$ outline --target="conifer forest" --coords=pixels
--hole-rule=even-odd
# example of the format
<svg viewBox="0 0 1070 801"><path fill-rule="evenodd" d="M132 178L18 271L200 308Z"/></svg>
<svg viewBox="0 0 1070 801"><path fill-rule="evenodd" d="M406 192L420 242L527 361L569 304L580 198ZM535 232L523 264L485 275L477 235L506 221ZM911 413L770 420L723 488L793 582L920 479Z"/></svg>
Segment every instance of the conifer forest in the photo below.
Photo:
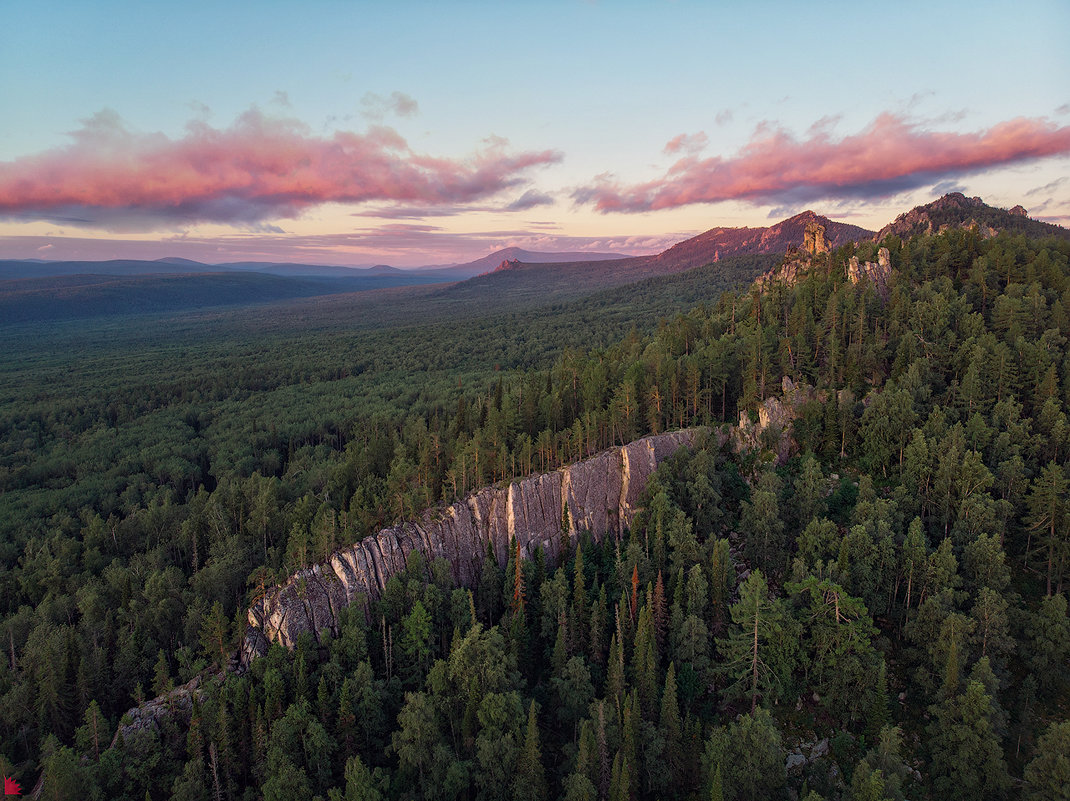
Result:
<svg viewBox="0 0 1070 801"><path fill-rule="evenodd" d="M447 295L404 294L389 316L345 295L217 314L210 311L9 329L0 411L0 768L42 799L273 801L744 799L852 800L1070 798L1070 241L958 229L846 245L812 257L788 280L782 257L744 257L620 287L463 313ZM457 585L444 562L413 552L381 593L340 610L339 625L240 665L248 609L265 590L349 544L482 488L553 470L646 435L697 427L696 445L676 451L650 478L631 527L600 540L582 530L558 560L541 551L502 563L488 552L474 586ZM874 262L888 248L888 281L851 280L848 264ZM139 706L164 708L150 725L135 725Z"/></svg>

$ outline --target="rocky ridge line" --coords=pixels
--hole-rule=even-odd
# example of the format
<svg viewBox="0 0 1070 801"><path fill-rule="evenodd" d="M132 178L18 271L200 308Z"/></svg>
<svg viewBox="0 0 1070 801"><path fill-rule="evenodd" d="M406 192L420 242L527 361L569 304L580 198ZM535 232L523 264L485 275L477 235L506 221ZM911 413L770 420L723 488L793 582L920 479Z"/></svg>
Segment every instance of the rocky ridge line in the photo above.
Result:
<svg viewBox="0 0 1070 801"><path fill-rule="evenodd" d="M418 521L398 523L334 553L328 561L294 573L283 585L269 589L248 611L248 624L240 653L242 666L265 653L271 641L292 649L301 633L310 632L318 639L322 631L338 632L339 610L359 600L379 597L391 577L405 570L408 555L416 550L425 556L428 564L439 558L447 560L455 583L472 587L478 580L480 568L489 544L501 566L507 564L509 544L515 538L522 556L529 559L539 547L554 561L559 556L562 516L567 503L570 541L575 541L580 530L588 530L598 542L608 534L619 535L634 520L640 496L657 465L680 447L693 445L700 428L651 435L549 473L530 476L503 486L486 487L446 507L427 510Z"/></svg>

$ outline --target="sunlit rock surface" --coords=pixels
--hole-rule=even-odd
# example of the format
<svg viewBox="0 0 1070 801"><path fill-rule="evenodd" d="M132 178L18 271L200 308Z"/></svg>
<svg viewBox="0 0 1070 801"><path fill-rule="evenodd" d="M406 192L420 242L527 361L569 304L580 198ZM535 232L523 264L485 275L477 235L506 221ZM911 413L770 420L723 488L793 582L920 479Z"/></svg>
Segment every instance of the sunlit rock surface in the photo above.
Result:
<svg viewBox="0 0 1070 801"><path fill-rule="evenodd" d="M292 648L300 634L307 631L318 637L322 630L337 631L339 611L358 599L379 597L390 578L404 570L409 553L422 552L429 564L440 558L446 560L458 585L474 586L489 544L500 565L506 565L510 543L514 537L523 556L530 557L539 546L555 562L561 547L562 516L567 504L570 540L574 542L580 530L589 531L596 541L623 532L639 510L638 499L658 464L682 446L692 446L700 429L690 429L649 436L550 473L529 476L504 486L486 487L447 507L427 510L418 521L398 523L334 553L329 561L295 573L282 586L271 588L250 608L241 658L244 664L264 653L271 641Z"/></svg>

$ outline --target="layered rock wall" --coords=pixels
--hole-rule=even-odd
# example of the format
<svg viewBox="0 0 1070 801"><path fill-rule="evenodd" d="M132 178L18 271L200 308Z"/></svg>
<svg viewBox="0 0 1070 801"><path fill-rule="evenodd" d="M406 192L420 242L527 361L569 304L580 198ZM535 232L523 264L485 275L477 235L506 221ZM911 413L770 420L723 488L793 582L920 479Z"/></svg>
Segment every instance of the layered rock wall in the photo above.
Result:
<svg viewBox="0 0 1070 801"><path fill-rule="evenodd" d="M486 487L447 507L428 510L419 521L398 523L334 553L329 561L295 573L284 585L270 589L251 607L240 659L245 664L265 652L270 641L292 648L302 632L337 631L339 611L359 598L379 597L390 578L404 570L409 553L421 552L429 564L439 558L446 560L457 584L471 586L478 580L480 568L489 544L500 565L507 564L509 544L515 538L522 555L529 558L539 546L552 560L560 556L562 515L567 502L570 538L574 541L579 530L587 530L599 541L608 534L618 535L629 526L638 510L638 499L658 464L680 447L694 444L698 428L651 436L600 453L591 458L556 471L515 481L504 487Z"/></svg>

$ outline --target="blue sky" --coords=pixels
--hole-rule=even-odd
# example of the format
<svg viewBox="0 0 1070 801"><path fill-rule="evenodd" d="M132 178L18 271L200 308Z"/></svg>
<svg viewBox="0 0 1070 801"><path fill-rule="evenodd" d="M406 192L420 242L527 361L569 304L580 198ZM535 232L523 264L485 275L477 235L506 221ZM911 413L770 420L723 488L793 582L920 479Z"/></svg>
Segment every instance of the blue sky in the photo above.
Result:
<svg viewBox="0 0 1070 801"><path fill-rule="evenodd" d="M468 260L510 243L538 249L651 251L716 225L764 225L805 208L873 228L951 188L1006 206L1023 203L1032 215L1064 224L1070 219L1070 3L693 3L689 2L391 3L75 3L9 2L0 7L0 257L83 258L184 256L211 261L268 257L333 263L414 265ZM872 165L879 182L848 175L852 164Z"/></svg>

